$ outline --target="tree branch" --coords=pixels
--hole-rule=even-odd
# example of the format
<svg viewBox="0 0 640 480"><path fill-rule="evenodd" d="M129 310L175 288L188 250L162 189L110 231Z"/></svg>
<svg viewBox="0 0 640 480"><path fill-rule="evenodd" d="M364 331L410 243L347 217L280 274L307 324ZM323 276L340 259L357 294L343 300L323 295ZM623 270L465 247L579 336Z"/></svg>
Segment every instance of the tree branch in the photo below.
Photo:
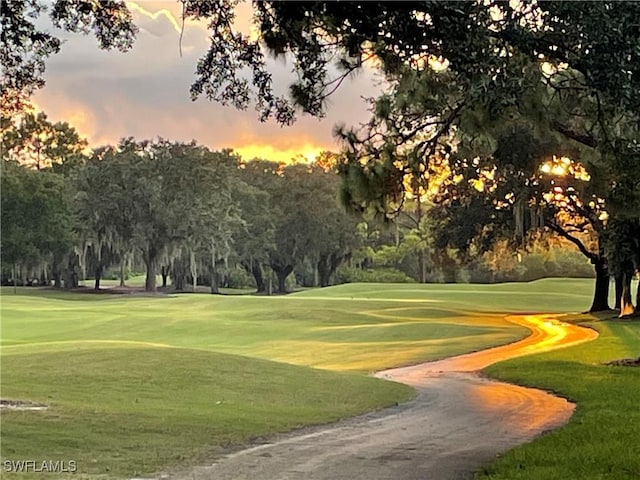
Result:
<svg viewBox="0 0 640 480"><path fill-rule="evenodd" d="M573 130L557 121L553 121L551 125L553 129L566 136L566 137L591 148L596 148L598 145L596 139L591 135L581 133L573 131Z"/></svg>
<svg viewBox="0 0 640 480"><path fill-rule="evenodd" d="M593 265L598 259L598 255L588 250L582 241L575 237L571 235L561 227L554 223L549 220L545 220L545 226L546 226L564 238L570 241L576 245L582 254L586 256L591 262Z"/></svg>

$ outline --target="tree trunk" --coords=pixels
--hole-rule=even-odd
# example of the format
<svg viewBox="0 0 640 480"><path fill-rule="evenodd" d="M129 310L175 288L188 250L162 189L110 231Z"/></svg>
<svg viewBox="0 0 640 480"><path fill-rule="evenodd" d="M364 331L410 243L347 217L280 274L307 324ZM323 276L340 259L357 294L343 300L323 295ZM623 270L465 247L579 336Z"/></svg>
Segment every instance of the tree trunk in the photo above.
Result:
<svg viewBox="0 0 640 480"><path fill-rule="evenodd" d="M65 272L64 279L64 289L70 290L78 287L78 276L74 269L69 269Z"/></svg>
<svg viewBox="0 0 640 480"><path fill-rule="evenodd" d="M422 201L420 193L420 189L419 185L415 185L414 190L414 195L416 199L416 221L419 238L422 238L422 220L423 216L422 207ZM418 252L418 269L419 279L420 283L426 283L426 265L425 252L424 248L420 248Z"/></svg>
<svg viewBox="0 0 640 480"><path fill-rule="evenodd" d="M262 293L266 292L266 286L261 265L258 261L252 259L251 264L250 272L254 278L256 285L256 293Z"/></svg>
<svg viewBox="0 0 640 480"><path fill-rule="evenodd" d="M126 255L123 255L123 256L120 262L119 284L120 287L125 287L126 264Z"/></svg>
<svg viewBox="0 0 640 480"><path fill-rule="evenodd" d="M288 275L289 274L285 274L282 272L277 272L276 275L277 275L278 285L278 293L286 293L286 279Z"/></svg>
<svg viewBox="0 0 640 480"><path fill-rule="evenodd" d="M153 262L145 262L147 271L146 273L145 286L145 291L152 292L156 291L156 281L155 266Z"/></svg>
<svg viewBox="0 0 640 480"><path fill-rule="evenodd" d="M14 289L14 294L18 293L17 292L17 285L16 270L16 266L17 265L13 264L12 269L12 280Z"/></svg>
<svg viewBox="0 0 640 480"><path fill-rule="evenodd" d="M398 223L397 220L394 222L395 228L395 246L397 249L400 245L400 228Z"/></svg>
<svg viewBox="0 0 640 480"><path fill-rule="evenodd" d="M322 255L317 265L317 269L320 279L320 286L325 287L331 285L331 280L339 266L347 259L352 256L349 254L339 254L333 253L330 255Z"/></svg>
<svg viewBox="0 0 640 480"><path fill-rule="evenodd" d="M79 283L79 277L76 269L77 265L77 259L75 256L71 255L68 260L66 266L64 274L64 289L73 289L78 287Z"/></svg>
<svg viewBox="0 0 640 480"><path fill-rule="evenodd" d="M158 254L156 250L152 247L146 253L145 251L144 260L146 268L145 291L150 292L156 292L156 264Z"/></svg>
<svg viewBox="0 0 640 480"><path fill-rule="evenodd" d="M627 271L623 273L622 278L622 291L620 303L620 312L619 317L622 317L634 314L634 308L632 302L631 283L633 276L632 272Z"/></svg>
<svg viewBox="0 0 640 480"><path fill-rule="evenodd" d="M197 264L194 252L190 250L189 255L189 267L192 280L192 290L194 293L197 292L197 285L198 279Z"/></svg>
<svg viewBox="0 0 640 480"><path fill-rule="evenodd" d="M319 278L319 283L321 287L325 287L329 285L330 281L330 273L329 260L327 255L321 255L317 263L317 271Z"/></svg>
<svg viewBox="0 0 640 480"><path fill-rule="evenodd" d="M425 252L422 248L418 252L418 261L419 279L420 283L426 283L426 269Z"/></svg>
<svg viewBox="0 0 640 480"><path fill-rule="evenodd" d="M216 270L212 271L211 278L211 293L214 294L218 294L220 293L219 286L219 281L218 274Z"/></svg>
<svg viewBox="0 0 640 480"><path fill-rule="evenodd" d="M293 270L293 268L291 265L281 266L276 266L272 265L272 269L276 274L278 282L278 286L277 293L287 293L286 288L286 279Z"/></svg>
<svg viewBox="0 0 640 480"><path fill-rule="evenodd" d="M259 262L253 259L249 260L244 260L239 263L245 271L249 274L253 276L256 287L256 293L262 293L266 292L266 286L261 266Z"/></svg>
<svg viewBox="0 0 640 480"><path fill-rule="evenodd" d="M62 288L62 276L60 271L58 267L53 271L54 283L54 288Z"/></svg>
<svg viewBox="0 0 640 480"><path fill-rule="evenodd" d="M161 268L162 284L162 288L166 288L167 287L168 267L165 267L164 264Z"/></svg>
<svg viewBox="0 0 640 480"><path fill-rule="evenodd" d="M95 277L94 290L96 290L96 291L100 289L100 282L103 269L103 265L100 265L95 268L95 273L94 271Z"/></svg>
<svg viewBox="0 0 640 480"><path fill-rule="evenodd" d="M173 281L175 288L176 291L183 291L185 282L184 281L184 275L180 272L173 276Z"/></svg>
<svg viewBox="0 0 640 480"><path fill-rule="evenodd" d="M636 301L635 314L640 314L640 281L639 279L636 291Z"/></svg>
<svg viewBox="0 0 640 480"><path fill-rule="evenodd" d="M623 275L618 273L615 277L615 305L613 309L620 310L621 306L621 301L623 293Z"/></svg>
<svg viewBox="0 0 640 480"><path fill-rule="evenodd" d="M219 294L219 281L217 268L215 259L212 255L211 268L210 267L211 286L211 293L214 294Z"/></svg>
<svg viewBox="0 0 640 480"><path fill-rule="evenodd" d="M605 258L599 257L594 260L594 264L596 273L596 278L594 294L592 305L589 312L597 312L610 310L608 301L610 277Z"/></svg>

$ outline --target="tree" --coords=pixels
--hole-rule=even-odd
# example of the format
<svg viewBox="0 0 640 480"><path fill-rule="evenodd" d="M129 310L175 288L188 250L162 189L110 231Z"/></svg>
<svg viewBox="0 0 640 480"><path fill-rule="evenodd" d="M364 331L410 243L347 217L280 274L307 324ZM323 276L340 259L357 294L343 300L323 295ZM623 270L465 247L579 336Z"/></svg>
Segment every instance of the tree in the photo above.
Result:
<svg viewBox="0 0 640 480"><path fill-rule="evenodd" d="M41 18L49 9L49 18L55 27L71 32L87 34L93 31L102 49L117 48L122 51L130 49L138 29L132 24L132 17L124 1L116 0L107 0L96 2L81 0L56 0L52 3L36 0L5 0L0 11L0 62L3 67L0 79L0 100L3 104L2 115L2 123L8 120L14 113L23 111L30 95L44 84L45 61L52 55L58 53L62 41L45 28Z"/></svg>
<svg viewBox="0 0 640 480"><path fill-rule="evenodd" d="M156 275L161 263L169 264L174 261L174 278L181 287L188 270L196 286L202 256L210 259L204 263L215 277L215 264L228 253L231 233L240 220L231 195L230 172L236 161L226 153L211 152L207 148L191 143L170 142L165 140L138 142L131 138L123 139L117 147L108 147L97 152L78 178L80 195L78 211L87 235L84 242L92 246L97 258L105 248L119 258L122 266L134 248L139 251L147 272L145 289L153 292L156 288ZM184 270L180 264L186 255L187 266Z"/></svg>
<svg viewBox="0 0 640 480"><path fill-rule="evenodd" d="M640 85L637 47L640 43L636 20L640 13L640 6L629 2L551 2L514 5L502 1L454 3L438 2L308 2L304 3L254 2L254 19L260 33L254 39L233 30L232 23L237 2L186 1L185 16L209 21L212 32L210 49L199 63L192 93L245 109L253 99L265 119L272 115L286 124L292 120L292 104L274 95L264 56L264 49L278 55L290 54L298 77L290 86L292 102L311 115L322 115L326 98L337 89L345 78L369 61L381 70L393 89L394 111L406 113L402 118L403 144L411 142L433 152L438 138L455 125L469 123L506 108L522 106L531 85L526 76L540 76L541 65L563 77L556 90L580 92L597 100L598 104L633 113L640 111L636 93ZM567 134L573 133L569 124L556 123L553 128ZM606 130L606 116L600 115L596 126ZM252 71L252 83L240 72ZM384 135L384 130L375 129L368 134ZM394 129L392 121L384 127Z"/></svg>
<svg viewBox="0 0 640 480"><path fill-rule="evenodd" d="M616 297L621 317L640 312L639 302L640 298L640 285L636 294L636 303L635 310L632 301L631 283L635 273L640 271L640 219L623 219L615 218L610 220L604 240L604 248L606 252L609 266L616 278Z"/></svg>
<svg viewBox="0 0 640 480"><path fill-rule="evenodd" d="M73 244L73 221L69 203L68 186L64 178L52 172L41 173L12 162L2 161L2 172L1 204L2 212L2 257L3 267L11 269L14 285L16 285L18 270L22 275L22 282L26 282L26 277L34 270L39 277L44 266L51 263L56 257L67 253ZM60 281L56 276L56 283L59 287Z"/></svg>
<svg viewBox="0 0 640 480"><path fill-rule="evenodd" d="M125 278L125 266L134 249L134 229L133 206L131 205L130 182L133 173L128 159L111 147L96 149L87 163L77 171L74 177L76 195L74 201L74 211L77 218L83 266L87 263L87 254L92 265L95 282L95 290L99 289L100 281L103 271L113 263L118 262L120 266L120 286L124 286Z"/></svg>
<svg viewBox="0 0 640 480"><path fill-rule="evenodd" d="M233 191L240 208L241 215L245 223L244 228L239 228L234 238L234 250L239 258L240 264L253 278L256 286L256 293L267 293L267 287L263 267L268 264L268 252L274 248L274 227L275 220L272 214L271 199L267 192L257 187L244 182L241 178L255 173L254 167L258 166L258 162L250 162L241 166L237 182Z"/></svg>
<svg viewBox="0 0 640 480"><path fill-rule="evenodd" d="M360 240L357 230L357 225L361 220L360 216L347 212L339 200L340 182L335 161L331 162L326 153L308 169L308 177L305 187L314 198L306 207L309 211L309 220L306 228L311 240L308 247L307 254L315 264L318 276L318 282L321 287L325 287L331 284L332 279L338 267L350 258L353 252L360 245Z"/></svg>
<svg viewBox="0 0 640 480"><path fill-rule="evenodd" d="M265 64L260 52L260 44L277 54L292 54L299 77L291 86L292 99L306 112L321 116L325 100L346 76L374 58L390 85L389 93L372 104L373 119L360 133L342 128L341 132L352 166L350 174L360 168L371 201L383 213L402 204L404 176L419 173L423 164L439 147L439 141L453 130L476 141L467 143L478 153L492 154L491 127L513 114L533 119L541 126L595 150L599 159L613 166L637 135L638 89L640 85L637 57L640 37L635 20L640 13L639 5L619 2L548 2L518 6L497 2L433 3L351 2L347 5L321 2L301 4L262 2L253 6L261 35L255 42L233 32L226 21L235 4L191 4L187 10L190 16L210 18L216 30L209 53L200 63L193 94L205 93L212 99L231 103L240 98L243 107L250 99L248 83L235 75L245 67L253 68L254 78L265 78ZM274 104L268 83L257 83L255 91L264 117L273 114ZM634 131L621 134L619 116L626 116L636 122ZM332 79L329 64L336 59L341 72ZM540 102L544 90L555 103ZM549 108L561 104L562 112ZM621 168L610 172L622 176Z"/></svg>
<svg viewBox="0 0 640 480"><path fill-rule="evenodd" d="M75 129L66 122L51 123L43 111L37 114L29 113L22 114L19 119L13 119L18 123L7 123L2 131L1 146L3 155L6 160L12 160L39 170L49 168L59 173L68 174L76 166L84 162L84 152L88 145L86 139L82 138Z"/></svg>
<svg viewBox="0 0 640 480"><path fill-rule="evenodd" d="M286 165L260 160L255 160L241 163L239 175L251 188L242 187L244 199L242 211L247 225L247 231L239 236L236 249L240 254L244 268L255 277L258 290L264 282L262 266L267 265L275 274L277 281L276 291L286 293L286 278L307 260L318 274L318 283L324 286L328 285L337 267L348 258L355 242L357 242L356 228L357 220L347 215L338 203L339 179L333 167L326 163L309 165L303 164Z"/></svg>

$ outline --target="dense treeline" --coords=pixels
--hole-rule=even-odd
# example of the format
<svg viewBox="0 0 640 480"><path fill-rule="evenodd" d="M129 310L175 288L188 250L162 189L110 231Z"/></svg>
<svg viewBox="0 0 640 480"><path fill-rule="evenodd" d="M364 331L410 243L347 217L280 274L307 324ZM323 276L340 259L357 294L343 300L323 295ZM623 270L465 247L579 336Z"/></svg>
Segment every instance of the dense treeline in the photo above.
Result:
<svg viewBox="0 0 640 480"><path fill-rule="evenodd" d="M287 290L287 276L304 266L313 273L307 282L314 285L330 285L337 267L348 258L355 243L357 218L346 214L337 199L339 179L335 171L316 165L285 165L259 160L246 163L230 151L213 152L194 143L177 143L164 140L136 142L125 138L118 146L97 149L82 162L61 174L52 167L33 169L10 160L3 160L2 192L3 248L3 275L6 281L25 283L52 283L58 287L77 288L80 279L93 278L97 290L104 273L116 268L123 286L129 269L142 265L146 274L146 291L156 290L156 275L162 275L164 288L169 278L176 289L187 290L198 284L207 284L215 294L229 272L242 268L253 280L258 292ZM271 271L276 282L271 285Z"/></svg>
<svg viewBox="0 0 640 480"><path fill-rule="evenodd" d="M254 287L258 293L284 293L297 286L326 286L333 283L368 281L399 282L489 282L530 280L547 276L596 276L596 296L608 296L609 279L603 287L598 282L599 261L604 261L616 280L616 307L626 314L633 311L631 283L640 263L638 218L608 219L604 201L592 189L596 184L581 164L566 157L548 157L549 145L542 145L526 131L514 129L500 139L493 156L470 162L458 155L433 155L430 162L431 184L406 184L406 195L394 214L381 218L365 208L357 214L342 205L352 202L355 178L344 172L345 158L326 152L314 164L280 164L263 160L245 161L229 150L215 151L194 143L124 139L117 145L90 150L74 129L66 124L51 124L44 115L27 115L3 131L2 214L2 274L4 284L52 284L56 287L76 288L82 280L91 279L98 290L103 277L118 278L122 287L131 271L146 273L146 291L155 291L158 276L162 287L194 292L199 284L218 294L220 286ZM33 148L34 138L56 149ZM514 165L519 165L521 174L513 175Z"/></svg>
<svg viewBox="0 0 640 480"><path fill-rule="evenodd" d="M328 163L282 165L262 160L245 162L231 151L213 152L194 143L141 142L125 139L116 147L100 148L63 175L52 168L35 169L4 160L2 181L3 259L3 279L7 282L46 284L76 288L81 280L92 279L97 290L104 275L117 276L124 287L129 271L143 269L147 275L146 290L156 290L156 276L161 275L163 288L171 284L177 290L191 290L196 282L218 292L221 285L254 286L258 292L284 292L293 285L326 286L335 282L363 281L482 282L525 280L551 275L590 276L589 264L556 242L554 251L539 241L531 252L523 257L504 239L475 258L466 258L448 237L450 230L437 216L438 207L410 202L393 223L354 215L341 208L337 199L341 180ZM429 215L418 219L421 210L427 210Z"/></svg>

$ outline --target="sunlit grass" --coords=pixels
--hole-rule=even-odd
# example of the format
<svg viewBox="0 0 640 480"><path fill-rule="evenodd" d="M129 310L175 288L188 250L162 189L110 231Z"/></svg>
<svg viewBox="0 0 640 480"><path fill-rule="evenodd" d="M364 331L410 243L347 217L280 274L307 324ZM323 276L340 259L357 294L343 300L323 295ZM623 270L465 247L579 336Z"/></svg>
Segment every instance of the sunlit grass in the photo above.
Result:
<svg viewBox="0 0 640 480"><path fill-rule="evenodd" d="M612 366L604 365L613 360L640 356L640 322L609 321L589 324L600 332L600 337L593 342L568 349L509 361L489 367L486 371L490 376L517 383L553 391L577 403L576 410L568 425L533 442L509 452L478 475L478 479L506 480L591 479L640 479L640 443L637 436L640 431L640 410L638 406L640 391L640 368ZM594 318L586 315L581 320L589 320Z"/></svg>
<svg viewBox="0 0 640 480"><path fill-rule="evenodd" d="M500 314L459 309L458 300L459 292L440 294L438 299L429 298L430 290L406 292L401 290L391 291L384 285L376 287L388 297L374 302L364 297L344 298L343 291L353 286L344 286L278 297L189 295L139 297L65 293L48 290L19 289L19 295L3 294L2 346L4 355L75 348L88 342L138 342L243 355L313 367L369 372L383 368L439 358L512 341L526 334L525 329L507 323Z"/></svg>

